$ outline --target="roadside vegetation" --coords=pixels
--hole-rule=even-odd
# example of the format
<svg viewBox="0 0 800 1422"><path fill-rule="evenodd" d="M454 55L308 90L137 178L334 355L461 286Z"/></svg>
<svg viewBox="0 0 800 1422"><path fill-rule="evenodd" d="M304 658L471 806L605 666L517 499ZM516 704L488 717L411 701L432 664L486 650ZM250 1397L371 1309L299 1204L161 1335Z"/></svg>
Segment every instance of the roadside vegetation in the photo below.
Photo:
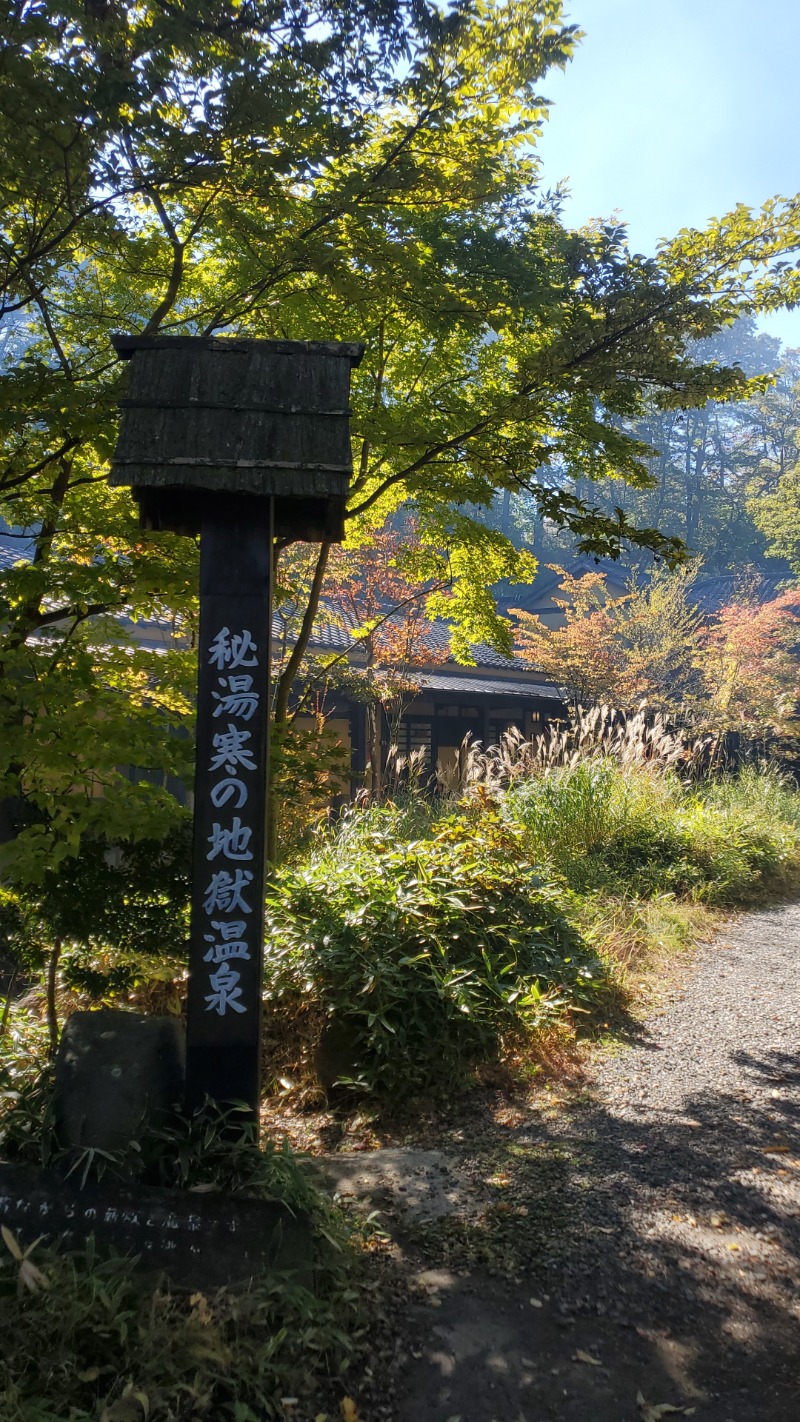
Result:
<svg viewBox="0 0 800 1422"><path fill-rule="evenodd" d="M618 219L572 231L535 147L548 111L547 73L565 67L581 37L557 0L447 5L421 0L326 0L319 13L283 1L12 2L0 31L0 240L0 572L0 1159L53 1165L48 1102L61 1025L72 1010L102 1005L178 1016L185 990L190 817L169 789L190 781L197 672L197 541L142 528L129 492L108 486L121 386L113 332L365 342L353 389L353 461L344 548L275 546L278 607L291 635L274 665L272 822L293 846L270 885L266 990L269 1088L385 1102L470 1082L486 1063L525 1073L544 1034L605 1032L643 955L691 941L716 908L750 902L791 882L798 856L798 795L773 769L750 767L722 777L710 746L690 747L644 719L590 718L546 743L465 749L459 780L434 799L407 766L391 799L381 781L380 711L403 686L402 666L434 653L422 622L447 619L453 654L467 662L477 641L510 655L513 633L491 590L530 581L544 557L568 552L682 566L690 546L710 555L718 572L770 551L795 567L794 531L772 502L761 520L751 501L797 492L796 358L756 336L756 315L799 301L800 200L774 198L682 231L650 258L634 252ZM346 1230L292 1159L261 1151L256 1174L221 1169L213 1129L166 1145L157 1172L161 1184L260 1191L311 1212L325 1257L311 1291L284 1279L188 1297L134 1274L129 1264L0 1243L1 1422L255 1422L358 1417L341 1374L360 1353L364 1314ZM310 834L303 793L318 820L342 765L299 729L298 714L325 715L301 696L315 615L331 594L356 613L374 760L370 800ZM782 730L797 701L785 598L769 616L722 619L698 655L717 669L710 726ZM613 608L595 579L591 625L548 640L528 628L528 646L566 682L564 649L596 650L588 696L597 697L602 658L653 704L686 645L664 648L666 676L650 685L633 663L658 619L644 593ZM318 668L318 689L353 670L334 655ZM127 1177L131 1160L86 1161ZM753 468L751 449L764 443L775 455ZM387 628L385 597L407 615Z"/></svg>
<svg viewBox="0 0 800 1422"><path fill-rule="evenodd" d="M145 1142L147 1163L162 1185L281 1201L313 1222L318 1243L313 1278L275 1271L242 1285L210 1289L171 1288L168 1279L141 1272L137 1259L102 1256L90 1243L84 1251L53 1251L34 1244L22 1249L4 1226L0 1243L0 1326L4 1340L0 1364L0 1416L8 1422L189 1422L193 1419L253 1422L295 1415L288 1399L336 1407L346 1395L346 1373L364 1350L366 1319L358 1287L359 1263L352 1245L361 1234L312 1184L303 1165L286 1146L255 1147L245 1133L232 1135L230 1116L206 1110L183 1127L166 1128ZM20 1106L7 1117L2 1152L34 1163L41 1150L41 1133L26 1132ZM98 1151L92 1173L130 1182L131 1162ZM46 1132L51 1166L64 1166L64 1152L58 1153Z"/></svg>
<svg viewBox="0 0 800 1422"><path fill-rule="evenodd" d="M377 1110L466 1087L490 1063L522 1084L539 1070L541 1044L606 1034L624 1020L633 978L648 957L659 962L708 930L714 911L779 893L794 880L800 853L800 793L775 766L749 763L723 773L709 767L709 740L689 743L643 711L631 718L595 708L547 739L526 741L510 732L496 748L464 747L459 778L435 797L413 783L414 767L395 767L406 784L388 801L353 806L274 875L267 902L266 1032L272 1088L319 1100L320 1081L345 1113L366 1098ZM349 1394L364 1395L375 1331L367 1322L371 1275L364 1273L364 1230L345 1225L289 1151L233 1149L214 1128L153 1142L133 1163L162 1184L260 1193L306 1211L315 1222L321 1258L312 1289L289 1278L269 1278L242 1289L187 1293L141 1279L128 1261L21 1250L10 1235L0 1249L0 1321L5 1343L0 1369L0 1412L10 1422L220 1418L358 1416ZM58 1147L47 1127L54 1021L78 1006L123 1000L155 1011L174 1010L180 1002L182 953L155 955L153 933L166 924L179 934L185 885L175 844L165 880L156 883L141 865L139 912L116 918L114 869L95 847L85 857L85 894L76 860L69 883L40 886L28 901L5 897L6 938L24 960L25 990L4 1015L0 1046L0 1153L6 1160L58 1163ZM92 1160L111 1176L131 1174L131 1161ZM55 976L45 940L58 928L60 947ZM104 899L105 914L93 913L86 892L92 883Z"/></svg>
<svg viewBox="0 0 800 1422"><path fill-rule="evenodd" d="M800 797L792 781L772 764L743 765L736 773L714 774L702 768L709 742L688 743L642 712L627 720L601 709L577 715L569 731L530 743L511 733L489 751L465 748L461 783L437 800L409 787L387 803L349 809L304 858L279 870L268 897L267 1009L271 1034L285 1044L300 1074L316 1069L353 1090L400 1096L454 1080L482 1061L521 1057L537 1032L559 1023L580 1034L594 1031L628 995L630 973L647 955L684 945L709 927L710 910L744 905L792 882L800 848Z"/></svg>
<svg viewBox="0 0 800 1422"><path fill-rule="evenodd" d="M629 995L630 975L651 953L678 947L708 928L710 913L780 893L795 880L800 859L800 795L792 778L771 762L715 765L720 744L711 737L689 740L643 709L627 718L606 707L576 712L569 725L528 742L512 730L494 747L464 746L459 775L436 796L415 781L415 766L396 766L395 792L380 802L366 798L317 830L310 845L274 871L267 894L265 992L269 1083L285 1091L285 1079L393 1099L464 1079L482 1062L521 1059L538 1032L558 1024L589 1034ZM108 865L99 845L92 845L63 872L26 893L5 891L0 909L6 947L20 975L2 1015L0 1120L22 1120L57 1044L59 1020L79 1006L126 1004L150 1011L180 1012L184 958L187 835L164 858L153 843ZM158 951L158 935L167 933L170 951ZM162 874L148 874L148 854Z"/></svg>

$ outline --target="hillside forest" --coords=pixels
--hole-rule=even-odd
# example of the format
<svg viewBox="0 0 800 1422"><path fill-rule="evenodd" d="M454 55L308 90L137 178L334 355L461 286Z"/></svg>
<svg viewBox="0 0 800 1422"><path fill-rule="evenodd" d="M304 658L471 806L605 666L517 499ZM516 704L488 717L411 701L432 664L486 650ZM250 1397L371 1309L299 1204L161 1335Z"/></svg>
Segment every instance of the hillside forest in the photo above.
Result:
<svg viewBox="0 0 800 1422"><path fill-rule="evenodd" d="M796 481L800 410L800 365L797 352L782 348L778 339L759 332L756 320L745 318L698 347L697 356L740 366L750 377L769 376L768 383L744 401L708 402L700 409L664 411L653 408L628 427L651 451L647 461L653 482L649 489L633 489L622 481L603 482L579 477L573 483L577 494L609 513L618 505L633 522L652 525L680 538L700 563L704 575L744 575L748 569L784 576L797 573L799 565L791 531L797 506ZM557 562L574 556L574 543L534 515L530 500L523 495L502 498L490 517L531 547L542 561ZM652 562L647 554L628 549L621 554L622 566L647 572Z"/></svg>

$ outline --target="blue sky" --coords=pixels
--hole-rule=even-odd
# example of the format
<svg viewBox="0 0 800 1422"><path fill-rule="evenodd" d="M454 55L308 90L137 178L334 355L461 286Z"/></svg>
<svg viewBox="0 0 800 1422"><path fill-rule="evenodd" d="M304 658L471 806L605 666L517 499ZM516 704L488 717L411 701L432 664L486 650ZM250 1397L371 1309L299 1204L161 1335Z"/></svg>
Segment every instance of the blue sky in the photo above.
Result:
<svg viewBox="0 0 800 1422"><path fill-rule="evenodd" d="M564 217L572 225L616 213L628 224L632 246L650 254L658 241L686 225L699 226L742 201L755 206L772 195L800 192L800 0L626 0L567 0L568 16L586 35L566 73L550 72L540 90L554 104L538 149L547 185L566 177L571 194ZM800 347L800 310L767 317L760 324L787 344Z"/></svg>

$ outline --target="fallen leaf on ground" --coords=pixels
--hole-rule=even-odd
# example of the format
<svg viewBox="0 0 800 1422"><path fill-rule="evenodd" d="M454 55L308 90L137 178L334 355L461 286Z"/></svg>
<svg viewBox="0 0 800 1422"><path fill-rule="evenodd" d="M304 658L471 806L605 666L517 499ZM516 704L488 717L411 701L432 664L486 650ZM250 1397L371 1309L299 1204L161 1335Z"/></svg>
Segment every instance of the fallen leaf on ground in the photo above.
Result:
<svg viewBox="0 0 800 1422"><path fill-rule="evenodd" d="M577 1361L597 1367L602 1366L601 1361L586 1352L582 1350L577 1350L573 1356L575 1361Z"/></svg>
<svg viewBox="0 0 800 1422"><path fill-rule="evenodd" d="M535 1298L531 1298L529 1301L531 1306L537 1309L543 1308L542 1300Z"/></svg>
<svg viewBox="0 0 800 1422"><path fill-rule="evenodd" d="M0 1235L15 1260L20 1261L25 1257L15 1237L7 1227L4 1225L0 1227Z"/></svg>
<svg viewBox="0 0 800 1422"><path fill-rule="evenodd" d="M763 1153L779 1153L786 1154L790 1153L790 1147L786 1145L770 1145L762 1148Z"/></svg>
<svg viewBox="0 0 800 1422"><path fill-rule="evenodd" d="M104 1410L101 1416L100 1422L142 1422L142 1417L146 1416L139 1402L132 1395L117 1400Z"/></svg>
<svg viewBox="0 0 800 1422"><path fill-rule="evenodd" d="M636 1403L640 1409L643 1422L659 1422L662 1417L669 1415L693 1416L697 1410L693 1407L687 1408L667 1403L653 1404L648 1403L641 1392L637 1392Z"/></svg>

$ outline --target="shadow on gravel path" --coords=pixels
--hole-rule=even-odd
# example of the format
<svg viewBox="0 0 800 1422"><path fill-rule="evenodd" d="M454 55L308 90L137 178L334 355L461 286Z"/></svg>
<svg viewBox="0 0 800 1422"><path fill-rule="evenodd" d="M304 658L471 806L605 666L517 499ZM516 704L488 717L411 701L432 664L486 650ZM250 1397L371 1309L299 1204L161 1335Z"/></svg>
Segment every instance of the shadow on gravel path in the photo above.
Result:
<svg viewBox="0 0 800 1422"><path fill-rule="evenodd" d="M730 944L714 944L699 955L685 992L677 995L643 1040L601 1065L591 1091L561 1112L533 1112L521 1125L498 1129L491 1147L471 1157L466 1144L457 1168L470 1174L473 1205L427 1221L396 1211L396 1235L417 1287L411 1328L417 1339L393 1416L400 1422L644 1422L682 1413L704 1422L798 1422L800 1411L800 993L796 966L800 944L800 907L742 919Z"/></svg>

